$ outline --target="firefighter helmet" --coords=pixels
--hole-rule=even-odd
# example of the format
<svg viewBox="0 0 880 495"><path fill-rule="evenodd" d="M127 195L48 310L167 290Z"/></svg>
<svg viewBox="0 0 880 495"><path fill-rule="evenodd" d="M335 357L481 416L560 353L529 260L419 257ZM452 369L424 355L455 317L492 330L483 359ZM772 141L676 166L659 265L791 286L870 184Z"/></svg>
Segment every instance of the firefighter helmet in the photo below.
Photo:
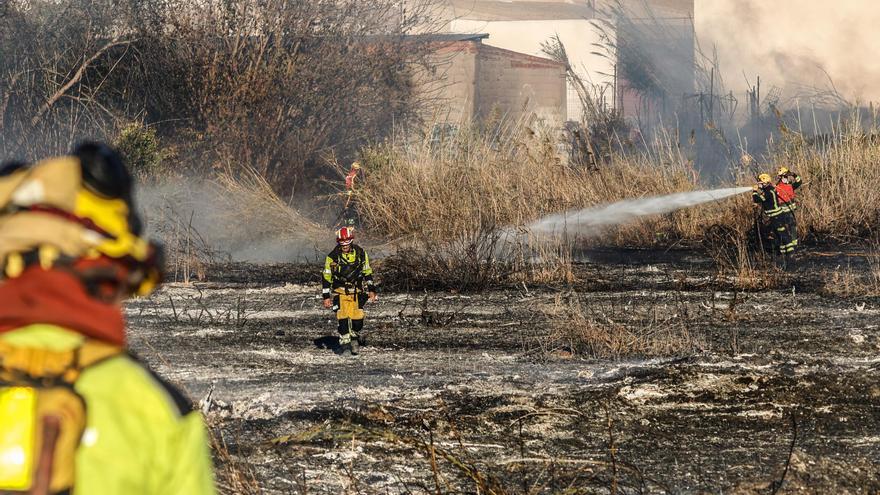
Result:
<svg viewBox="0 0 880 495"><path fill-rule="evenodd" d="M354 170L360 170L361 166L360 162L358 161L354 161L351 165L351 169Z"/></svg>
<svg viewBox="0 0 880 495"><path fill-rule="evenodd" d="M784 176L790 173L790 171L787 167L783 166L778 169L778 176Z"/></svg>
<svg viewBox="0 0 880 495"><path fill-rule="evenodd" d="M344 246L349 245L353 242L354 238L354 229L351 227L342 227L336 231L336 240L338 244Z"/></svg>
<svg viewBox="0 0 880 495"><path fill-rule="evenodd" d="M763 173L758 176L758 181L762 183L770 183L772 179L770 175L766 173Z"/></svg>
<svg viewBox="0 0 880 495"><path fill-rule="evenodd" d="M119 274L130 293L147 294L162 280L162 249L141 236L142 224L133 204L131 176L118 153L106 145L97 143L84 143L76 148L72 155L47 159L31 165L4 168L4 174L0 174L0 257L6 277L17 277L32 259L47 269L59 262L72 263L76 266L92 266L101 259L113 260L120 269Z"/></svg>

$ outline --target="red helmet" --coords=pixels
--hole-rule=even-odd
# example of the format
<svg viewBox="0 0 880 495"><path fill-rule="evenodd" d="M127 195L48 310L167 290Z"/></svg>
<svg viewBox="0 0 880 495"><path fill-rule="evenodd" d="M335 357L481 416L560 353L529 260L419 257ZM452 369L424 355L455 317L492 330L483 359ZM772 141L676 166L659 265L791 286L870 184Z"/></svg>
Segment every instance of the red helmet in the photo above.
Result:
<svg viewBox="0 0 880 495"><path fill-rule="evenodd" d="M336 240L339 245L348 245L352 243L354 239L354 229L350 227L343 227L336 231Z"/></svg>

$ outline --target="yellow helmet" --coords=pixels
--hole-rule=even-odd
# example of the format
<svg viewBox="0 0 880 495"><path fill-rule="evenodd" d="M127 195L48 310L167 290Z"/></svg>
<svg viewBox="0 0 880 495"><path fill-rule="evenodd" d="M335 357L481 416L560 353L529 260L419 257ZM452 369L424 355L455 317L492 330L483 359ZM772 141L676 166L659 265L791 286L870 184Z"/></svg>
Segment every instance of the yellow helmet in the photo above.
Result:
<svg viewBox="0 0 880 495"><path fill-rule="evenodd" d="M141 237L142 224L133 206L131 176L117 153L104 144L86 143L76 148L73 155L47 159L28 166L3 167L0 171L0 260L5 277L16 277L22 272L30 259L47 269L58 263L75 263L79 260L113 259L125 268L129 292L141 295L147 295L162 279L162 247Z"/></svg>
<svg viewBox="0 0 880 495"><path fill-rule="evenodd" d="M361 165L359 161L354 161L351 165L351 169L354 170L359 170L361 167Z"/></svg>
<svg viewBox="0 0 880 495"><path fill-rule="evenodd" d="M766 173L761 173L758 177L759 182L766 183L770 183L772 179L770 175Z"/></svg>
<svg viewBox="0 0 880 495"><path fill-rule="evenodd" d="M781 166L778 170L778 176L783 176L789 173L790 173L790 171L787 167L783 166Z"/></svg>

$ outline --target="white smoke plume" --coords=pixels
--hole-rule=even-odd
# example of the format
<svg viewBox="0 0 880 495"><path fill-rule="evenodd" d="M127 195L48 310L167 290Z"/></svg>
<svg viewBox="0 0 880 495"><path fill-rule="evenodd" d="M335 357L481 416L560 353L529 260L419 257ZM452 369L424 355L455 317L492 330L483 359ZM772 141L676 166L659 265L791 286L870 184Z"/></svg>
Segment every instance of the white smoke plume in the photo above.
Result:
<svg viewBox="0 0 880 495"><path fill-rule="evenodd" d="M710 52L713 44L717 47L721 69L727 87L739 93L747 88L743 73L754 83L757 75L762 78L762 93L774 85L783 89L782 97L794 97L804 93L804 86L828 89L829 77L841 95L852 102L880 101L880 65L875 62L880 46L880 2L873 0L842 0L831 2L827 0L695 0L695 27L704 52Z"/></svg>

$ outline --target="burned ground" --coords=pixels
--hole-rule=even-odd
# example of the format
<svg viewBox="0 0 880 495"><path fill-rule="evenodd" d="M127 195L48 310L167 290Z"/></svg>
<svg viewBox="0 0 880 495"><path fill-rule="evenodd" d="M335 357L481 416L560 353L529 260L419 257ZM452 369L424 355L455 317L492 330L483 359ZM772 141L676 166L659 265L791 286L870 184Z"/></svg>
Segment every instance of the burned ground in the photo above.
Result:
<svg viewBox="0 0 880 495"><path fill-rule="evenodd" d="M513 286L479 293L418 292L381 294L380 302L368 309L367 344L359 358L337 356L333 349L334 321L320 306L315 270L291 265L259 266L229 265L213 271L214 280L187 286L170 284L151 298L132 302L127 308L133 350L200 403L211 425L222 491L280 493L657 493L875 493L880 491L880 357L880 298L836 298L817 290L817 270L834 268L824 257L812 256L799 273L767 291L739 292L730 281L719 280L708 261L694 254L657 254L611 258L595 254L578 268L580 282L564 287ZM651 348L650 356L621 352L618 358L593 359L582 344L579 326L646 332L632 337L672 343Z"/></svg>

